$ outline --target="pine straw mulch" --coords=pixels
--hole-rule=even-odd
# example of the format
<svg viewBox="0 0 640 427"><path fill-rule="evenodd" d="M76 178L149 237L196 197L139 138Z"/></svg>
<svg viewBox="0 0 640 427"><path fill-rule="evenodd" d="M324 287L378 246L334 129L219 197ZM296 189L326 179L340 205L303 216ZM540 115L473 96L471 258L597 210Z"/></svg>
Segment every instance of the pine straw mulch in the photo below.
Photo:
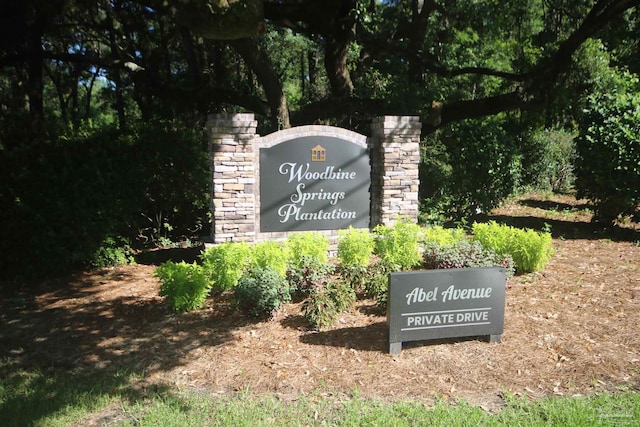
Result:
<svg viewBox="0 0 640 427"><path fill-rule="evenodd" d="M349 394L357 390L360 396L389 400L406 399L433 400L462 398L488 408L499 407L505 394L520 394L535 398L553 394L574 396L623 387L640 388L640 251L638 226L625 225L603 233L589 223L590 215L583 202L567 197L528 196L493 211L487 219L540 229L544 221L551 226L556 254L543 272L517 276L508 282L502 343L492 344L476 339L406 343L400 355L388 355L388 331L384 316L371 301L361 301L330 330L318 332L307 329L300 314L300 304L289 304L272 321L256 322L246 318L232 306L229 295L218 296L197 312L171 315L158 294L159 284L153 276L154 266L142 264L87 272L26 287L16 292L2 292L0 303L0 353L18 366L52 368L67 373L86 369L143 371L140 381L145 384L161 384L204 393L225 394L245 389L254 393L270 392L286 400L302 395L323 396Z"/></svg>

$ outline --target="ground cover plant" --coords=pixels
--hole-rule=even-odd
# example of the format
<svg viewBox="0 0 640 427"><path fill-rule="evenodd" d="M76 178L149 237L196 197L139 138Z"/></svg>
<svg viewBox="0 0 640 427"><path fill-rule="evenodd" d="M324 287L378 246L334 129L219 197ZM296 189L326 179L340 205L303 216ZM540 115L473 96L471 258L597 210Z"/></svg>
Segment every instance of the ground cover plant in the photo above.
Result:
<svg viewBox="0 0 640 427"><path fill-rule="evenodd" d="M551 231L555 253L542 271L515 275L509 281L505 311L505 328L500 345L470 339L445 342L418 342L406 345L400 355L389 356L385 318L373 299L361 299L339 315L337 321L323 330L312 329L302 315L302 300L283 305L272 320L255 320L234 304L231 290L209 298L202 309L175 314L159 294L160 281L152 275L158 264L138 264L87 271L35 283L1 285L0 316L0 419L16 420L17 425L196 425L209 422L217 425L277 423L367 425L381 419L400 425L441 418L451 425L467 422L486 425L594 425L637 424L640 347L636 326L640 323L640 230L625 224L605 232L590 222L592 215L585 201L566 196L527 195L491 212L486 219L518 227ZM188 264L199 258L199 252L189 249L179 253Z"/></svg>

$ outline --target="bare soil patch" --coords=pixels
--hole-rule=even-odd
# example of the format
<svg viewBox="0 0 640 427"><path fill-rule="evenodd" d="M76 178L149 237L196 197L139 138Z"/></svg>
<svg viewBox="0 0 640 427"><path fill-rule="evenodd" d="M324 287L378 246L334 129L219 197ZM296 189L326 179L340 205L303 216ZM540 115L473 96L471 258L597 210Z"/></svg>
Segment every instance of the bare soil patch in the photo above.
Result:
<svg viewBox="0 0 640 427"><path fill-rule="evenodd" d="M56 280L25 284L20 290L0 292L0 354L22 365L74 372L85 369L142 371L141 381L220 395L240 390L275 393L286 399L304 395L330 395L357 392L362 396L389 400L402 399L463 398L490 408L499 405L507 392L535 397L551 395L577 395L623 387L640 388L640 241L638 226L625 225L603 232L590 223L591 216L583 202L567 197L525 197L495 210L487 218L539 229L545 222L551 226L556 254L544 271L511 278L506 298L505 328L500 345L474 340L407 343L400 355L389 355L386 319L372 301L359 301L332 329L320 332L308 330L301 317L299 304L288 304L273 321L256 322L246 318L232 305L229 294L212 298L204 309L188 314L172 314L158 295L159 283L153 276L154 266L142 264L87 272Z"/></svg>

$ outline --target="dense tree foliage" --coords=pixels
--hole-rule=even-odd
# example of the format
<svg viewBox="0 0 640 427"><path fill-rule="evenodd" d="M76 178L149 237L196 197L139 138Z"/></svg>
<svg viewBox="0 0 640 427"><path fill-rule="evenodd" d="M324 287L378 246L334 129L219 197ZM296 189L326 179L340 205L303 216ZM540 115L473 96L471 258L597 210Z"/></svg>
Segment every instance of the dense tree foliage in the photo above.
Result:
<svg viewBox="0 0 640 427"><path fill-rule="evenodd" d="M425 133L456 121L546 105L564 92L557 89L570 84L577 90L586 77L574 68L590 66L580 63L580 49L597 36L614 64L638 72L639 0L558 1L438 0L383 1L331 0L183 0L175 3L159 0L30 0L5 3L0 11L0 65L2 69L3 109L26 110L35 120L59 116L65 125L94 117L90 108L107 96L121 127L126 127L129 117L204 113L224 109L246 109L272 119L272 128L324 119L349 124L356 115L418 113L426 120ZM103 94L96 93L101 84L106 86Z"/></svg>
<svg viewBox="0 0 640 427"><path fill-rule="evenodd" d="M97 235L76 247L80 259L111 237L153 241L177 233L184 236L206 221L207 189L186 196L179 186L165 192L162 206L158 203L162 176L171 170L174 177L167 183L195 182L206 174L206 146L195 142L207 112L253 111L259 116L262 133L298 124L329 123L368 133L371 116L389 114L419 115L423 121L424 153L423 177L428 180L421 192L426 205L461 216L479 209L487 209L519 186L541 182L538 153L554 153L555 135L573 135L591 93L612 93L620 86L621 74L639 74L640 0L179 0L26 0L0 4L0 139L3 221L12 241L1 246L3 252L21 240L23 249L35 246L44 230L67 241L65 218L79 215L83 227ZM174 161L180 150L194 154L189 162ZM468 170L477 171L482 180L469 181ZM164 133L150 136L150 128ZM132 158L142 166L136 171Z"/></svg>
<svg viewBox="0 0 640 427"><path fill-rule="evenodd" d="M577 171L577 184L578 194L595 201L596 219L610 223L616 220L619 215L632 215L638 221L640 198L640 87L637 78L630 77L626 88L610 93L592 95L589 100L577 145L578 152Z"/></svg>

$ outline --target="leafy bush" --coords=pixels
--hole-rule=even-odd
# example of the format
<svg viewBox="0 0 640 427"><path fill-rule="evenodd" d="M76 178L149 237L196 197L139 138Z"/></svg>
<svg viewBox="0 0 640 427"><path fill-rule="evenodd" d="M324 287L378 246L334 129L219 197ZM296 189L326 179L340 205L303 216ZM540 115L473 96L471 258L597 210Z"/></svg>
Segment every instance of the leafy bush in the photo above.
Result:
<svg viewBox="0 0 640 427"><path fill-rule="evenodd" d="M128 239L120 238L107 237L102 242L99 247L94 253L89 262L92 267L103 268L103 267L129 264L134 262L130 246Z"/></svg>
<svg viewBox="0 0 640 427"><path fill-rule="evenodd" d="M169 305L175 312L182 312L194 310L203 306L210 292L211 288L204 271L197 263L189 264L185 262L176 263L169 261L158 266L154 272L154 276L159 278L161 282L160 295L166 297Z"/></svg>
<svg viewBox="0 0 640 427"><path fill-rule="evenodd" d="M578 197L586 197L594 203L595 220L611 223L620 215L633 215L636 221L640 221L638 209L640 202L640 140L640 86L637 78L628 77L630 88L626 91L615 92L595 95L589 98L589 104L580 125L580 134L577 140L578 157L576 163L576 168Z"/></svg>
<svg viewBox="0 0 640 427"><path fill-rule="evenodd" d="M451 218L447 211L453 196L450 190L450 184L453 172L453 166L451 163L451 157L439 133L437 133L428 137L421 146L421 159L419 167L420 185L420 192L419 196L420 204L420 220L424 223L441 223Z"/></svg>
<svg viewBox="0 0 640 427"><path fill-rule="evenodd" d="M486 223L474 223L472 228L474 236L473 239L479 242L486 248L494 250L498 255L509 255L513 258L516 270L523 273L535 271L543 269L551 258L554 253L551 234L546 232L538 232L528 229L516 229L518 228L498 224L494 221Z"/></svg>
<svg viewBox="0 0 640 427"><path fill-rule="evenodd" d="M510 195L520 186L522 170L521 158L516 141L511 135L504 114L479 120L468 120L453 124L449 129L436 133L426 140L422 152L420 169L421 191L420 198L422 202L423 216L427 221L446 219L464 219L475 214L477 209L486 212L497 206L502 200Z"/></svg>
<svg viewBox="0 0 640 427"><path fill-rule="evenodd" d="M424 229L424 243L435 243L440 246L452 245L466 238L464 230L460 228L450 229L446 229L441 226L432 226Z"/></svg>
<svg viewBox="0 0 640 427"><path fill-rule="evenodd" d="M375 241L375 254L384 260L387 265L394 265L403 270L408 270L420 264L421 260L419 244L423 234L421 227L415 223L411 223L408 219L400 218L393 226L379 225L375 227L374 232L376 234Z"/></svg>
<svg viewBox="0 0 640 427"><path fill-rule="evenodd" d="M323 280L314 284L311 289L308 296L303 303L302 308L303 316L310 325L320 330L332 325L337 319L339 313L349 308L356 301L356 296L350 285L344 281L334 279L329 276L325 276Z"/></svg>
<svg viewBox="0 0 640 427"><path fill-rule="evenodd" d="M425 248L423 256L425 269L432 269L465 268L492 267L496 266L505 268L506 277L512 277L514 273L514 262L510 255L499 255L495 252L489 249L484 248L479 242L472 242L465 240L460 240L452 244L442 245L433 242L425 244Z"/></svg>
<svg viewBox="0 0 640 427"><path fill-rule="evenodd" d="M281 277L285 277L286 275L291 253L286 245L275 241L262 241L251 246L251 266L263 269L271 268L278 273Z"/></svg>
<svg viewBox="0 0 640 427"><path fill-rule="evenodd" d="M370 278L369 276L371 270L369 266L365 267L360 265L345 265L339 267L339 272L341 279L350 284L351 288L356 292L361 293L366 293L366 289L367 283Z"/></svg>
<svg viewBox="0 0 640 427"><path fill-rule="evenodd" d="M340 265L344 267L353 266L368 267L375 245L374 236L370 233L368 229L357 229L350 226L347 230L339 230L338 234L339 238L337 255Z"/></svg>
<svg viewBox="0 0 640 427"><path fill-rule="evenodd" d="M259 318L264 317L268 318L273 316L274 312L284 304L290 302L291 298L289 285L286 279L279 274L274 268L270 267L264 268L253 266L243 274L238 283L233 289L236 302L242 310L246 312L250 317Z"/></svg>
<svg viewBox="0 0 640 427"><path fill-rule="evenodd" d="M561 129L543 129L532 133L524 138L523 157L523 184L539 190L564 193L569 191L573 188L575 180L574 169L574 161L576 156L575 135L568 131Z"/></svg>
<svg viewBox="0 0 640 427"><path fill-rule="evenodd" d="M331 264L322 262L317 258L308 255L304 255L300 257L298 264L291 263L287 272L287 276L292 294L308 295L314 287L323 287L328 277L333 274L335 269Z"/></svg>
<svg viewBox="0 0 640 427"><path fill-rule="evenodd" d="M389 274L400 270L397 265L391 264L384 260L380 259L369 267L368 279L365 283L365 296L375 299L379 308L385 309L387 305L388 295L388 280Z"/></svg>
<svg viewBox="0 0 640 427"><path fill-rule="evenodd" d="M338 314L338 309L329 289L325 286L314 289L303 302L302 309L303 316L309 325L319 330L322 330L336 322Z"/></svg>
<svg viewBox="0 0 640 427"><path fill-rule="evenodd" d="M248 267L251 256L251 247L246 242L226 242L207 249L201 255L202 265L208 277L215 289L222 291L228 290L236 286L245 269Z"/></svg>
<svg viewBox="0 0 640 427"><path fill-rule="evenodd" d="M286 244L289 249L292 263L297 266L300 266L302 262L302 257L309 256L317 259L322 263L327 263L328 259L329 241L327 236L317 232L305 232L301 233L295 233L288 236Z"/></svg>
<svg viewBox="0 0 640 427"><path fill-rule="evenodd" d="M209 173L206 148L202 145L202 127L169 121L133 125L129 136L110 128L81 133L56 135L48 132L33 135L23 127L15 132L16 139L0 134L4 150L0 149L0 236L0 276L22 274L54 274L76 268L122 262L127 250L126 245L143 245L157 242L160 236L176 241L185 237L199 237L209 214L207 183Z"/></svg>
<svg viewBox="0 0 640 427"><path fill-rule="evenodd" d="M355 294L349 285L343 281L336 281L333 275L335 269L332 264L322 262L317 258L310 255L301 255L298 266L292 262L287 275L292 292L305 297L302 307L303 316L312 327L322 329L334 323L339 312L347 308L355 299Z"/></svg>
<svg viewBox="0 0 640 427"><path fill-rule="evenodd" d="M134 131L134 158L139 169L136 173L141 178L145 196L139 209L137 225L138 234L154 243L163 238L176 241L184 236L198 237L209 221L210 210L208 184L210 176L208 151L203 143L202 125L185 121L156 119L145 123L140 123Z"/></svg>

